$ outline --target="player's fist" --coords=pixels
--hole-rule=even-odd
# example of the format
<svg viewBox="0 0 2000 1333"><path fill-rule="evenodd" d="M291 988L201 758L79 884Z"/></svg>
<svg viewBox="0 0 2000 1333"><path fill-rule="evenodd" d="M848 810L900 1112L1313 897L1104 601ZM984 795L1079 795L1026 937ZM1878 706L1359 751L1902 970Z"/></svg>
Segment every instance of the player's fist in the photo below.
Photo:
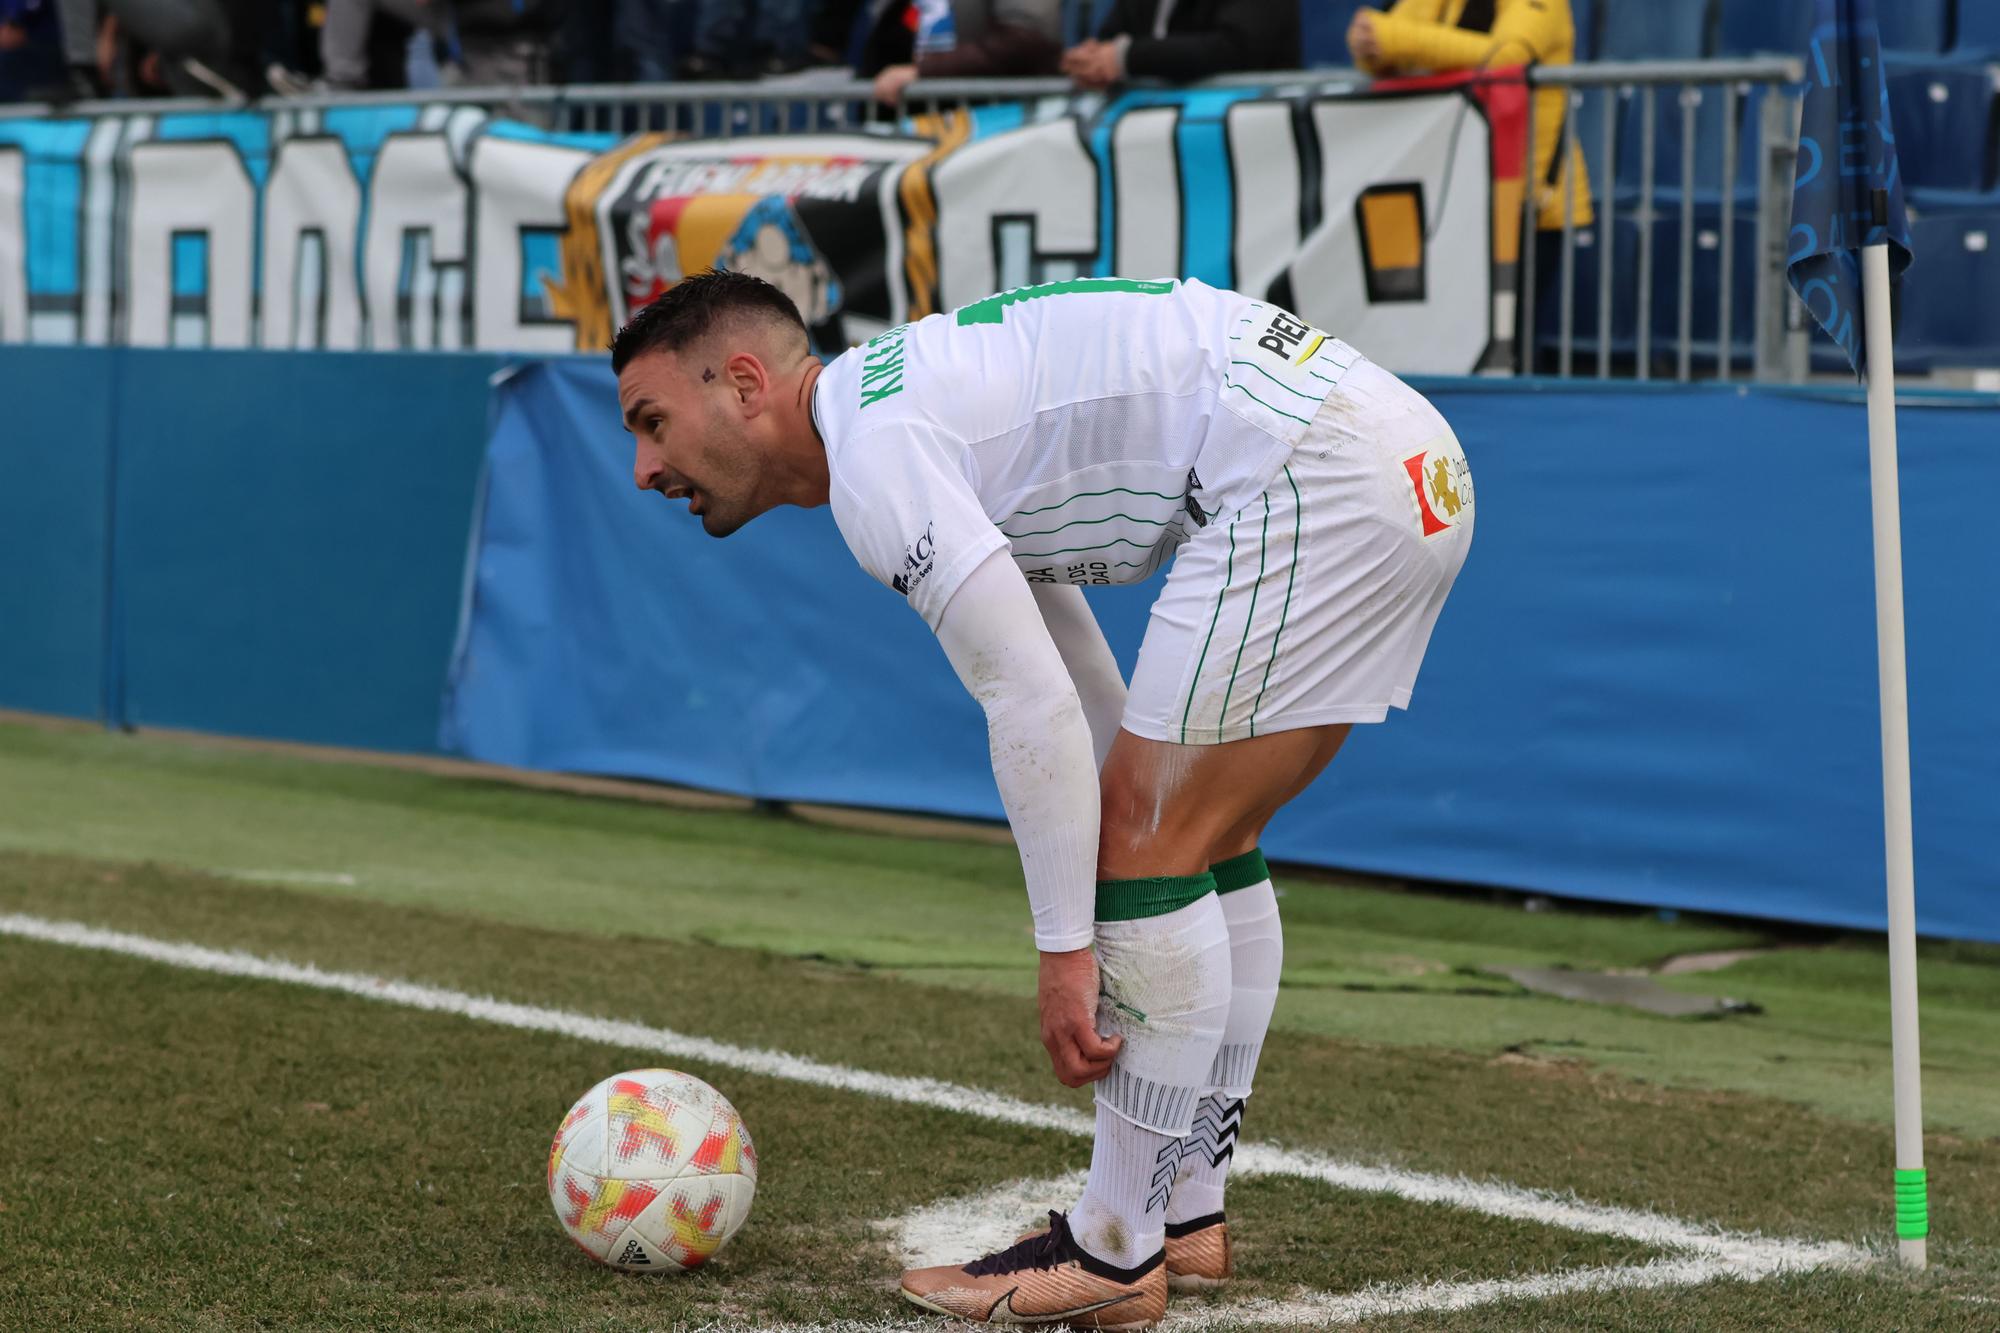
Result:
<svg viewBox="0 0 2000 1333"><path fill-rule="evenodd" d="M1106 1076L1122 1044L1122 1038L1100 1036L1095 1025L1099 984L1097 963L1093 952L1087 948L1070 952L1041 952L1038 988L1042 1040L1050 1056L1055 1075L1064 1085L1077 1088Z"/></svg>

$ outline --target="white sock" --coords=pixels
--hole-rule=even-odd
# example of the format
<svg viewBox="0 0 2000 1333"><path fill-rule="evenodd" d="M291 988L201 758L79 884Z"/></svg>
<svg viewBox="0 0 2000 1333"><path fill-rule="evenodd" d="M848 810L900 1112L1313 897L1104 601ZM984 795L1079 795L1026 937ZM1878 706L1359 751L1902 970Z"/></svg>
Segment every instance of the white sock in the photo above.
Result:
<svg viewBox="0 0 2000 1333"><path fill-rule="evenodd" d="M1230 936L1232 986L1230 1010L1211 1078L1212 1088L1199 1103L1191 1132L1180 1141L1179 1172L1167 1213L1168 1222L1181 1223L1221 1213L1229 1167L1261 1048L1274 1009L1282 960L1282 933L1274 890L1268 878L1224 894L1220 900Z"/></svg>
<svg viewBox="0 0 2000 1333"><path fill-rule="evenodd" d="M1069 1217L1072 1233L1082 1247L1094 1257L1121 1268L1138 1267L1163 1249L1167 1203L1179 1157L1179 1140L1174 1136L1143 1128L1101 1103L1096 1106L1096 1132L1088 1179L1082 1196Z"/></svg>
<svg viewBox="0 0 2000 1333"><path fill-rule="evenodd" d="M1244 1100L1211 1091L1199 1103L1193 1130L1177 1143L1178 1175L1170 1199L1167 1221L1178 1224L1222 1214L1226 1180L1245 1105Z"/></svg>
<svg viewBox="0 0 2000 1333"><path fill-rule="evenodd" d="M1096 1085L1096 1135L1085 1193L1071 1215L1072 1232L1089 1254L1121 1268L1132 1268L1152 1260L1163 1248L1167 1205L1179 1164L1179 1146L1212 1073L1231 1003L1228 928L1216 895L1210 890L1186 906L1158 915L1098 921L1095 941L1102 989L1098 1018L1099 1031L1121 1036L1125 1043L1110 1073Z"/></svg>

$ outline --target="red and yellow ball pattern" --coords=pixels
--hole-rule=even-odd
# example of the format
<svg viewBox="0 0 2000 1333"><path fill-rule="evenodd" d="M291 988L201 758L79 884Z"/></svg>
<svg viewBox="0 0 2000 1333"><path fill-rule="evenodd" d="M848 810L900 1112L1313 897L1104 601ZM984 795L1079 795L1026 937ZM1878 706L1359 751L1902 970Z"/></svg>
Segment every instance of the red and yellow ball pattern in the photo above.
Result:
<svg viewBox="0 0 2000 1333"><path fill-rule="evenodd" d="M669 1069L632 1070L604 1080L581 1098L561 1122L550 1151L546 1175L551 1204L567 1235L593 1258L627 1272L676 1272L696 1268L714 1256L746 1220L755 1190L757 1163L754 1147L737 1111L719 1092L701 1080Z"/></svg>

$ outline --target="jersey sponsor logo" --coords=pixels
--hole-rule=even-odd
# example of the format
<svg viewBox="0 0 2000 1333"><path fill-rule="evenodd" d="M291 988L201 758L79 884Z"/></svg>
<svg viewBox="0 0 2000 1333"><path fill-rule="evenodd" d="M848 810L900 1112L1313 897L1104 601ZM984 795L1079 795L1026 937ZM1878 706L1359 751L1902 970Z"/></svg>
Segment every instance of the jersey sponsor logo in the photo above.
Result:
<svg viewBox="0 0 2000 1333"><path fill-rule="evenodd" d="M891 579L891 586L900 594L909 597L918 584L933 571L935 556L934 524L927 524L922 534L914 541L907 545L902 567Z"/></svg>
<svg viewBox="0 0 2000 1333"><path fill-rule="evenodd" d="M1327 336L1283 311L1275 313L1255 346L1272 353L1293 365L1302 364L1318 351Z"/></svg>
<svg viewBox="0 0 2000 1333"><path fill-rule="evenodd" d="M905 324L871 339L864 355L858 410L864 409L901 392L904 386L905 340L910 325Z"/></svg>
<svg viewBox="0 0 2000 1333"><path fill-rule="evenodd" d="M1403 466L1412 482L1422 536L1429 538L1452 530L1470 513L1473 503L1472 478L1463 452L1453 449L1427 449L1403 460Z"/></svg>
<svg viewBox="0 0 2000 1333"><path fill-rule="evenodd" d="M1100 560L1070 563L1066 565L1052 565L1022 569L1028 583L1067 584L1075 586L1095 586L1110 585L1113 581L1109 562Z"/></svg>
<svg viewBox="0 0 2000 1333"><path fill-rule="evenodd" d="M1197 528L1205 528L1211 517L1197 500L1194 494L1202 488L1202 483L1195 468L1190 468L1187 475L1187 491L1184 507L1186 512Z"/></svg>

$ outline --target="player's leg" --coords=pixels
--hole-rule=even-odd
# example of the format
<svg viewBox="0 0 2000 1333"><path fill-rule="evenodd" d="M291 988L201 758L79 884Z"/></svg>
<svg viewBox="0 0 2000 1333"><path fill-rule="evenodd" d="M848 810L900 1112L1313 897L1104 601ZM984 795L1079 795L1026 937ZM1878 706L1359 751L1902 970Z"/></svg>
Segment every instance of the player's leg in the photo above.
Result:
<svg viewBox="0 0 2000 1333"><path fill-rule="evenodd" d="M1407 706L1432 628L1465 556L1474 526L1471 477L1456 439L1437 411L1405 384L1344 349L1341 381L1264 495L1226 520L1214 520L1182 550L1154 613L1129 692L1125 727L1153 740L1213 744L1223 751L1296 734L1311 737L1290 786L1218 835L1201 799L1158 823L1187 822L1197 843L1208 839L1230 944L1232 993L1224 1040L1192 1133L1180 1145L1184 1178L1170 1201L1169 1273L1218 1281L1229 1273L1226 1231L1219 1219L1225 1175L1275 1001L1283 946L1275 894L1257 848L1267 819L1326 768L1354 723L1382 721L1392 709Z"/></svg>
<svg viewBox="0 0 2000 1333"><path fill-rule="evenodd" d="M1233 948L1227 913L1212 869L1218 848L1256 828L1321 767L1344 728L1291 730L1217 745L1178 745L1120 732L1101 773L1102 818L1097 948L1105 1005L1100 1025L1123 1036L1124 1050L1097 1090L1097 1132L1088 1184L1070 1220L1084 1249L1127 1267L1163 1252L1171 1192L1200 1098L1212 1088L1234 1006ZM1145 912L1160 884L1185 882L1200 898L1166 912Z"/></svg>
<svg viewBox="0 0 2000 1333"><path fill-rule="evenodd" d="M1227 1280L1232 1270L1224 1207L1225 1186L1264 1040L1275 1008L1283 959L1283 937L1276 894L1260 846L1263 830L1276 810L1304 791L1331 761L1350 733L1347 724L1287 735L1312 735L1318 743L1296 780L1273 805L1238 823L1215 848L1212 869L1229 936L1232 984L1230 1008L1207 1090L1197 1107L1194 1125L1178 1146L1179 1170L1166 1215L1166 1261L1171 1289L1186 1291L1213 1288Z"/></svg>
<svg viewBox="0 0 2000 1333"><path fill-rule="evenodd" d="M1096 1086L1096 1133L1086 1187L1075 1209L1010 1249L969 1265L917 1270L903 1275L903 1293L926 1309L997 1322L1059 1319L1086 1327L1144 1327L1165 1312L1166 1208L1195 1106L1209 1085L1231 1005L1230 935L1208 866L1217 841L1261 822L1308 775L1323 742L1311 732L1295 731L1219 746L1181 746L1119 733L1101 773L1102 827L1096 946L1103 992L1098 1027L1125 1040L1111 1073Z"/></svg>

